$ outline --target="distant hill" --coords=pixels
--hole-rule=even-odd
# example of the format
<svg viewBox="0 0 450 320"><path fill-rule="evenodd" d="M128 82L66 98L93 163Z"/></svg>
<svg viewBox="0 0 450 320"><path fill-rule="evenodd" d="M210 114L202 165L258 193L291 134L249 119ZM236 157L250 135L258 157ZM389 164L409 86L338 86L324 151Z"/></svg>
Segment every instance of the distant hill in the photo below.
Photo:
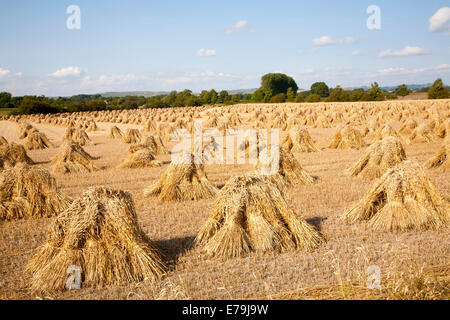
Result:
<svg viewBox="0 0 450 320"><path fill-rule="evenodd" d="M169 92L163 91L125 91L121 92L111 92L99 93L101 96L106 97L118 97L135 96L139 96L150 97L160 95L165 95L169 94Z"/></svg>
<svg viewBox="0 0 450 320"><path fill-rule="evenodd" d="M253 88L249 89L241 89L231 90L227 90L227 91L230 95L233 94L251 94L257 90L259 88Z"/></svg>
<svg viewBox="0 0 450 320"><path fill-rule="evenodd" d="M421 89L421 88L428 87L432 85L432 83L429 83L425 84L414 84L406 85L410 90L414 90ZM349 91L357 89L362 89L366 90L370 89L370 86L361 86L357 87L352 87L342 88L345 90ZM398 86L398 85L394 86L384 86L380 87L382 90L387 91L395 90Z"/></svg>

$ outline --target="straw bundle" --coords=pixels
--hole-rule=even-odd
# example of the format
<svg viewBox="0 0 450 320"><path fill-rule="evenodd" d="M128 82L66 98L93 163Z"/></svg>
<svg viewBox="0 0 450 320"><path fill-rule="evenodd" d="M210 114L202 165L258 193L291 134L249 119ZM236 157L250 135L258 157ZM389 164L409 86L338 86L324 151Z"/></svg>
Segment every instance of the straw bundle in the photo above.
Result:
<svg viewBox="0 0 450 320"><path fill-rule="evenodd" d="M0 136L0 146L7 145L8 143L8 141L2 136Z"/></svg>
<svg viewBox="0 0 450 320"><path fill-rule="evenodd" d="M57 155L52 161L53 173L59 173L61 174L79 172L90 172L95 171L100 169L97 166L93 165L91 161L95 158L89 154L78 144L74 142L68 142L62 146L62 152Z"/></svg>
<svg viewBox="0 0 450 320"><path fill-rule="evenodd" d="M443 143L434 156L428 160L425 164L427 168L431 169L434 168L438 168L445 172L446 172L450 171L450 136L445 139Z"/></svg>
<svg viewBox="0 0 450 320"><path fill-rule="evenodd" d="M411 134L414 129L417 128L418 124L416 120L412 118L408 118L401 126L399 130L400 133L405 134Z"/></svg>
<svg viewBox="0 0 450 320"><path fill-rule="evenodd" d="M438 139L437 135L433 132L432 127L428 124L423 124L414 129L413 131L408 139L408 143L416 142L417 143L423 143L436 141Z"/></svg>
<svg viewBox="0 0 450 320"><path fill-rule="evenodd" d="M45 135L46 134L36 131L27 136L24 146L26 150L31 150L44 149L52 147L52 145L48 139Z"/></svg>
<svg viewBox="0 0 450 320"><path fill-rule="evenodd" d="M217 194L217 189L207 178L202 164L195 164L193 155L188 152L184 152L180 157L171 163L158 181L143 191L145 196L157 196L160 201L164 202L182 200L196 200L213 197Z"/></svg>
<svg viewBox="0 0 450 320"><path fill-rule="evenodd" d="M122 162L119 166L119 168L134 168L153 167L157 167L162 165L161 161L156 160L154 152L148 148L141 148L132 151Z"/></svg>
<svg viewBox="0 0 450 320"><path fill-rule="evenodd" d="M134 129L128 128L125 133L122 137L122 141L129 144L132 143L140 143L141 139L142 141L142 136L139 130L138 129Z"/></svg>
<svg viewBox="0 0 450 320"><path fill-rule="evenodd" d="M22 139L26 138L31 133L36 131L36 127L35 129L31 124L27 123L20 123L19 126L19 138Z"/></svg>
<svg viewBox="0 0 450 320"><path fill-rule="evenodd" d="M365 146L363 139L360 132L356 129L350 126L346 126L338 129L328 147L334 149L350 149L348 148L358 149Z"/></svg>
<svg viewBox="0 0 450 320"><path fill-rule="evenodd" d="M362 156L351 168L347 169L348 174L353 177L359 177L370 180L380 177L390 168L405 160L406 160L406 154L400 140L394 137L390 136L374 143L367 148Z"/></svg>
<svg viewBox="0 0 450 320"><path fill-rule="evenodd" d="M315 152L320 151L314 144L312 139L309 134L307 130L298 126L294 126L288 133L282 142L282 146L288 150L294 153L307 152Z"/></svg>
<svg viewBox="0 0 450 320"><path fill-rule="evenodd" d="M90 132L90 131L94 131L98 130L98 128L95 122L94 121L90 121L87 125L87 126L86 130Z"/></svg>
<svg viewBox="0 0 450 320"><path fill-rule="evenodd" d="M12 143L0 145L0 170L7 168L12 167L19 163L30 164L28 165L34 164L33 160L28 156L24 147L19 144Z"/></svg>
<svg viewBox="0 0 450 320"><path fill-rule="evenodd" d="M268 163L262 163L259 158L258 162L255 167L255 173L266 176L277 184L281 188L287 187L293 185L310 185L314 183L318 179L312 176L302 168L291 152L281 148L279 150L279 158L276 172L272 173L271 171L276 169L272 167L276 164L273 162L274 158Z"/></svg>
<svg viewBox="0 0 450 320"><path fill-rule="evenodd" d="M82 287L102 287L108 285L122 285L147 279L154 280L158 278L164 273L165 267L153 244L144 233L138 222L133 201L129 192L98 187L87 190L65 210L61 213L49 229L46 242L38 248L36 253L28 263L26 268L27 272L32 273L31 290L43 292L66 289L68 276L67 271L70 266L80 267Z"/></svg>
<svg viewBox="0 0 450 320"><path fill-rule="evenodd" d="M399 138L400 140L401 138L398 134L390 125L386 124L381 128L378 129L374 140L375 141L381 140L390 136Z"/></svg>
<svg viewBox="0 0 450 320"><path fill-rule="evenodd" d="M150 149L156 154L160 154L162 155L167 154L169 153L165 147L163 142L162 139L158 136L146 136L139 145Z"/></svg>
<svg viewBox="0 0 450 320"><path fill-rule="evenodd" d="M256 175L245 175L232 177L219 192L209 218L201 228L195 240L197 245L201 246L208 255L229 258L242 256L254 251L282 251L296 248L306 250L310 250L317 247L324 240L318 232L290 208L277 185Z"/></svg>
<svg viewBox="0 0 450 320"><path fill-rule="evenodd" d="M393 231L403 231L413 229L432 229L444 226L450 218L450 206L439 195L423 169L418 163L407 160L390 169L386 173L375 182L369 191L361 201L342 215L342 219L348 222L352 223L359 220L368 220L371 227L376 230Z"/></svg>
<svg viewBox="0 0 450 320"><path fill-rule="evenodd" d="M450 136L450 118L448 118L441 124L437 127L436 132L437 130L437 135L441 138L446 138L444 137Z"/></svg>
<svg viewBox="0 0 450 320"><path fill-rule="evenodd" d="M110 132L109 137L115 139L121 139L123 135L121 130L116 126L112 126L110 129Z"/></svg>
<svg viewBox="0 0 450 320"><path fill-rule="evenodd" d="M145 123L143 131L150 132L154 132L156 131L156 127L154 122L151 120L149 120L146 122Z"/></svg>
<svg viewBox="0 0 450 320"><path fill-rule="evenodd" d="M91 140L87 134L83 129L79 128L75 128L69 127L66 131L62 141L64 142L67 141L69 142L72 141L82 146L89 144L92 144Z"/></svg>
<svg viewBox="0 0 450 320"><path fill-rule="evenodd" d="M0 175L0 220L26 219L31 218L48 217L56 215L68 205L68 199L59 191L55 180L47 170L43 168L31 168L26 165L21 165L4 171Z"/></svg>

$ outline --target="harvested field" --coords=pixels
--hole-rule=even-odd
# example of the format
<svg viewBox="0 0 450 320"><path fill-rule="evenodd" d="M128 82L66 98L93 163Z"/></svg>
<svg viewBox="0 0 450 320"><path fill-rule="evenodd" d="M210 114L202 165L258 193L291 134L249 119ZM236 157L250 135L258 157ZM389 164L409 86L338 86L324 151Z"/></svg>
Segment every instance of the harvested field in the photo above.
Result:
<svg viewBox="0 0 450 320"><path fill-rule="evenodd" d="M82 194L92 187L102 186L108 189L127 191L132 197L138 226L152 244L166 267L156 280L137 275L132 282L89 278L89 283L77 290L59 290L38 294L29 289L41 285L25 267L47 239L49 228L64 221L53 215L44 215L40 218L0 221L0 299L151 299L445 299L449 299L450 250L449 243L450 227L443 222L436 228L415 228L393 232L374 228L365 220L345 223L340 216L366 196L377 180L350 177L346 171L363 159L367 148L374 142L377 130L388 124L404 141L403 146L407 160L420 163L424 174L434 186L435 191L447 205L450 200L450 174L445 161L427 161L446 152L441 124L434 128L422 125L431 115L431 104L447 115L450 108L450 100L401 100L380 102L296 104L250 104L216 107L141 109L109 112L105 111L72 114L60 119L58 114L45 117L40 115L26 116L24 120L47 137L53 147L25 151L32 161L31 168L44 168L52 172L53 161L63 150L63 137L71 121L77 124L77 116L90 125L93 131L85 130L91 142L81 147L91 156L90 163L99 170L62 173L58 170L52 174L60 192L71 199L80 199L77 205L84 206ZM292 134L292 138L286 138L291 127L280 128L280 144L285 139L294 158L311 177L319 177L312 183L292 183L282 191L290 209L321 235L324 241L309 250L292 247L287 250L249 250L245 255L219 260L211 257L193 241L212 213L217 196L203 198L198 200L182 199L166 202L159 201L157 197L145 196L144 190L158 182L170 165L172 155L154 151L154 157L161 167L120 166L129 155L132 144L146 143L145 137L159 134L166 150L171 151L178 142L169 140L170 134L164 135L153 132L159 128L174 128L178 119L177 126L189 127L194 118L203 118L204 127L219 126L226 120L232 129L250 129L258 118L265 125L263 118L295 122L309 133L314 151L295 147L303 140ZM203 168L209 182L220 193L230 178L254 172L254 162L242 164L204 164ZM10 143L24 144L17 121L0 121L0 135ZM367 268L373 265L380 266L383 290L366 289ZM353 131L335 136L338 128L346 123L362 134L369 121L377 119L378 125L370 138L363 137ZM142 139L129 130L130 139L123 141L119 136L109 137L112 127L118 127L125 137L128 129L138 129ZM401 127L408 121L399 117L405 110L420 124ZM383 170L372 176L379 176L392 165L382 166L383 161L372 161ZM100 241L116 241L109 229ZM44 279L50 275L41 273L39 279ZM383 121L382 113L389 114Z"/></svg>

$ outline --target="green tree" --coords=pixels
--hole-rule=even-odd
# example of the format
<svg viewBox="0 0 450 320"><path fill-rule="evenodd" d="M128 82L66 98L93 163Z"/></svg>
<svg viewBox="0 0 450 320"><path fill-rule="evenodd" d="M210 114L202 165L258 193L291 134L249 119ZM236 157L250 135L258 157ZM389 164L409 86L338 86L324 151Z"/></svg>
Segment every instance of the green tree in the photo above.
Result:
<svg viewBox="0 0 450 320"><path fill-rule="evenodd" d="M364 94L364 90L362 89L356 89L352 91L350 95L350 101L361 101L362 98Z"/></svg>
<svg viewBox="0 0 450 320"><path fill-rule="evenodd" d="M253 92L253 93L251 97L251 101L254 102L263 102L265 94L263 89L261 88L260 88Z"/></svg>
<svg viewBox="0 0 450 320"><path fill-rule="evenodd" d="M340 86L335 87L337 88L332 89L328 98L327 97L327 101L334 102L341 102L350 101L350 95L347 91L343 90Z"/></svg>
<svg viewBox="0 0 450 320"><path fill-rule="evenodd" d="M302 103L300 102L304 102L304 98L303 95L299 94L298 94L295 99L295 102Z"/></svg>
<svg viewBox="0 0 450 320"><path fill-rule="evenodd" d="M443 82L441 78L438 78L433 84L428 91L428 98L431 99L440 99L449 98L449 93L448 89L444 87Z"/></svg>
<svg viewBox="0 0 450 320"><path fill-rule="evenodd" d="M163 98L164 103L166 103L168 105L173 106L174 103L177 97L177 91L171 91L168 95Z"/></svg>
<svg viewBox="0 0 450 320"><path fill-rule="evenodd" d="M321 97L317 94L313 94L315 93L308 95L305 100L305 102L320 102Z"/></svg>
<svg viewBox="0 0 450 320"><path fill-rule="evenodd" d="M295 93L298 89L298 86L293 78L281 73L270 73L262 76L261 81L261 88L266 92L264 93L270 92L270 96L274 96L280 93L287 93L288 88L292 88Z"/></svg>
<svg viewBox="0 0 450 320"><path fill-rule="evenodd" d="M44 113L42 114L50 113L54 113L58 112L58 110L54 108L46 101L37 97L33 96L25 96L21 102L19 106L18 113L21 114L29 114Z"/></svg>
<svg viewBox="0 0 450 320"><path fill-rule="evenodd" d="M231 100L232 103L235 104L239 103L241 99L240 95L238 94L233 94Z"/></svg>
<svg viewBox="0 0 450 320"><path fill-rule="evenodd" d="M211 89L210 92L210 103L212 104L216 104L217 102L218 96L217 92L213 89Z"/></svg>
<svg viewBox="0 0 450 320"><path fill-rule="evenodd" d="M323 82L316 82L311 85L311 94L316 94L323 98L326 97L328 97L330 93L329 90L328 86Z"/></svg>
<svg viewBox="0 0 450 320"><path fill-rule="evenodd" d="M223 90L219 93L217 102L223 104L228 103L230 100L229 93L227 91Z"/></svg>
<svg viewBox="0 0 450 320"><path fill-rule="evenodd" d="M385 100L384 94L383 93L377 82L375 82L371 84L371 87L367 92L370 99L370 101L381 101Z"/></svg>
<svg viewBox="0 0 450 320"><path fill-rule="evenodd" d="M406 96L411 92L405 84L403 84L399 86L394 91L397 96Z"/></svg>
<svg viewBox="0 0 450 320"><path fill-rule="evenodd" d="M184 101L184 105L187 106L199 106L201 104L197 97L194 95L188 95Z"/></svg>
<svg viewBox="0 0 450 320"><path fill-rule="evenodd" d="M286 95L284 93L280 93L278 94L273 96L270 100L271 103L282 103L286 101Z"/></svg>
<svg viewBox="0 0 450 320"><path fill-rule="evenodd" d="M102 98L98 98L98 99L87 101L85 105L85 111L94 111L105 110L106 108L106 104L104 100ZM123 103L126 104L122 107L122 104L121 107L122 108L126 109L124 108L128 107L132 108L137 107L137 103L136 105L132 100L128 99L124 99Z"/></svg>
<svg viewBox="0 0 450 320"><path fill-rule="evenodd" d="M202 90L198 98L201 104L211 104L211 92L206 90Z"/></svg>
<svg viewBox="0 0 450 320"><path fill-rule="evenodd" d="M12 108L13 106L11 102L11 98L12 98L11 94L7 92L1 92L0 95L0 108Z"/></svg>
<svg viewBox="0 0 450 320"><path fill-rule="evenodd" d="M293 87L289 87L287 91L286 96L287 101L291 102L295 101L296 95L296 91L295 93L293 89L291 88Z"/></svg>
<svg viewBox="0 0 450 320"><path fill-rule="evenodd" d="M267 103L268 101L269 103L273 95L271 90L265 90L264 92L264 96L263 101Z"/></svg>

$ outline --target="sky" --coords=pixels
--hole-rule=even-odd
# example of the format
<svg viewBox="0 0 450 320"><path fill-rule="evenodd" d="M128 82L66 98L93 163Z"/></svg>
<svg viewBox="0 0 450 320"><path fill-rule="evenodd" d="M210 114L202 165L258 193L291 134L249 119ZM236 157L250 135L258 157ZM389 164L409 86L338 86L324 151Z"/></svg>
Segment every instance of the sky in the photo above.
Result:
<svg viewBox="0 0 450 320"><path fill-rule="evenodd" d="M265 0L190 1L76 0L32 1L2 0L0 15L0 91L7 91L15 95L65 96L113 91L165 91L189 89L196 92L206 89L227 90L259 87L261 75L271 72L281 72L293 77L300 88L308 89L315 81L324 81L331 87L359 87L376 81L382 86L430 83L440 76L446 84L450 83L450 1L382 0L311 1ZM80 15L67 9L71 6L78 6Z"/></svg>

